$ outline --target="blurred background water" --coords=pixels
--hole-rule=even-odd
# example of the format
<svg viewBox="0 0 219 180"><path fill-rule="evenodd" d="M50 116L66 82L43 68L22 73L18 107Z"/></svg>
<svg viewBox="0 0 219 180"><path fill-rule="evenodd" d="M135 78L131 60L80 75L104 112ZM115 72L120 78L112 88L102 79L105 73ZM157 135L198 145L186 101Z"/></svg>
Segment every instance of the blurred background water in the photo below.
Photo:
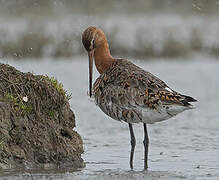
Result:
<svg viewBox="0 0 219 180"><path fill-rule="evenodd" d="M70 169L49 170L37 170L29 169L0 172L0 179L146 179L218 179L219 175L219 128L218 113L219 98L218 89L219 63L218 59L219 51L219 0L213 0L164 0L108 1L94 0L90 1L86 0L47 0L0 0L0 62L7 63L25 72L29 71L38 74L45 74L56 77L72 95L70 103L72 108L75 113L77 125L76 129L83 138L85 151L83 157L87 167L74 173ZM129 171L129 163L130 140L127 124L114 121L102 113L87 96L88 82L88 61L81 42L81 35L84 29L91 25L101 27L107 35L111 50L113 56L126 58L156 75L165 81L174 89L197 98L199 102L195 110L186 112L168 121L149 126L150 145L149 154L149 171L143 172L143 129L141 124L134 126L137 140L137 144L134 162L134 171Z"/></svg>
<svg viewBox="0 0 219 180"><path fill-rule="evenodd" d="M115 0L103 2L100 0L94 0L90 1L86 0L50 0L46 1L42 0L20 0L14 1L0 0L0 57L27 58L31 57L35 58L50 57L57 58L70 57L84 53L81 42L81 34L84 29L91 25L96 25L103 28L108 37L112 53L115 55L131 56L141 58L156 57L162 57L173 58L182 56L186 57L196 53L206 53L218 57L219 53L219 25L218 21L219 11L219 0L183 0L179 1L169 0L165 0L161 1L157 0L117 1Z"/></svg>

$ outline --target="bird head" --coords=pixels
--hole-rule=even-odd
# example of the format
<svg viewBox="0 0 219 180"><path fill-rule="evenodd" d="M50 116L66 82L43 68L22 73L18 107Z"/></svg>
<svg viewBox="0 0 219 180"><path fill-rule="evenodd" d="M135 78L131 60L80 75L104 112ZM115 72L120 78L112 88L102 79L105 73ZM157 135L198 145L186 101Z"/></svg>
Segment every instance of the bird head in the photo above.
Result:
<svg viewBox="0 0 219 180"><path fill-rule="evenodd" d="M99 28L93 26L89 27L83 32L82 37L82 42L84 46L88 53L89 52L95 51L95 47L96 48L102 44L103 44L106 40L107 42L106 37L103 31Z"/></svg>
<svg viewBox="0 0 219 180"><path fill-rule="evenodd" d="M93 62L95 49L97 48L106 41L107 43L106 37L103 31L100 29L96 27L90 26L92 27L89 27L83 32L82 37L82 41L83 45L88 53L89 61L89 92L90 98L92 95L92 85L93 67Z"/></svg>

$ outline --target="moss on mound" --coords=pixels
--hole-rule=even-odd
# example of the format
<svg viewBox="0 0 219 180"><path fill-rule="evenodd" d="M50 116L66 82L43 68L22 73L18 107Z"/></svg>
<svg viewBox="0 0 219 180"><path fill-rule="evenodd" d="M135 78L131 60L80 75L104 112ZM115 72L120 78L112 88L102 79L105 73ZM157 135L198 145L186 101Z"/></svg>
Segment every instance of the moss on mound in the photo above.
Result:
<svg viewBox="0 0 219 180"><path fill-rule="evenodd" d="M34 75L31 73L23 73L8 65L0 63L0 168L26 167L26 165L34 167L36 166L49 165L70 166L73 168L83 167L84 165L81 155L83 152L82 140L80 136L76 131L72 130L75 126L75 117L73 112L72 112L68 101L70 97L63 88L63 86L54 78L49 78L48 76Z"/></svg>

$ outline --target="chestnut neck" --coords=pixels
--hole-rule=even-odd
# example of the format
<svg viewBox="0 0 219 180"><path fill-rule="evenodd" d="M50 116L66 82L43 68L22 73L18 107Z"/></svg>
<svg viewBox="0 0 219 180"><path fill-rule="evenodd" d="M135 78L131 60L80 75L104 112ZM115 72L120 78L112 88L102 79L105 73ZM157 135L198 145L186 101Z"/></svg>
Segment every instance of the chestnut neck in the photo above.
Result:
<svg viewBox="0 0 219 180"><path fill-rule="evenodd" d="M111 56L108 43L107 42L103 42L103 43L99 45L99 46L95 48L94 54L95 64L97 69L100 74L101 74L112 65L115 61L115 59Z"/></svg>

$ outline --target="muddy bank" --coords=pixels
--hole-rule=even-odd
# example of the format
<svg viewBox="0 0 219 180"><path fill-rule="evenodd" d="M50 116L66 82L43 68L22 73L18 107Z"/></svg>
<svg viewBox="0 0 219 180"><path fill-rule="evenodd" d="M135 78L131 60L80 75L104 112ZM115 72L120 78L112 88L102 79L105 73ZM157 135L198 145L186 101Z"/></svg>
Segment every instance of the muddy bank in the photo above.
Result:
<svg viewBox="0 0 219 180"><path fill-rule="evenodd" d="M0 62L0 169L20 167L48 167L61 166L74 168L85 167L81 156L83 149L82 140L80 136L76 131L72 130L75 126L75 118L74 114L70 108L68 101L70 97L64 89L62 85L58 83L56 79L30 73L23 73L8 65L2 64Z"/></svg>

